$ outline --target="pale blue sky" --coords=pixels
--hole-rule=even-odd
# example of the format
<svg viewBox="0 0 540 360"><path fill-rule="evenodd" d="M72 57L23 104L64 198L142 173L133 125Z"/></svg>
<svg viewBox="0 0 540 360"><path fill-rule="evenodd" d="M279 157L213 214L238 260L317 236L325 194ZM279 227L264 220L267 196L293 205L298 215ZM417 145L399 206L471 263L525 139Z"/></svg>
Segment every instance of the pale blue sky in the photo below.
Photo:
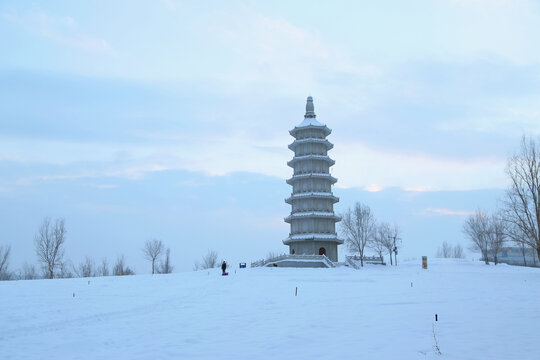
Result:
<svg viewBox="0 0 540 360"><path fill-rule="evenodd" d="M36 261L32 249L32 237L43 216L64 216L71 234L66 254L76 263L86 252L97 258L125 252L138 271L146 271L139 250L145 239L156 236L170 245L180 268L186 270L208 248L216 248L225 258L249 260L265 256L267 251L285 251L280 241L287 236L287 206L283 201L290 191L284 180L292 173L285 163L291 158L289 130L302 121L306 96L313 95L318 119L332 128L334 170L341 202L336 208L339 213L356 200L369 202L381 220L404 222L405 256L433 255L440 237L465 244L459 227L465 215L478 207L493 207L506 186L504 168L507 157L516 149L521 134L540 135L540 8L536 1L425 1L335 2L320 4L310 1L211 1L203 2L162 1L58 1L36 2L6 1L0 3L0 212L8 219L1 242L13 245L13 266ZM432 239L437 227L446 233ZM212 203L210 194L220 199Z"/></svg>

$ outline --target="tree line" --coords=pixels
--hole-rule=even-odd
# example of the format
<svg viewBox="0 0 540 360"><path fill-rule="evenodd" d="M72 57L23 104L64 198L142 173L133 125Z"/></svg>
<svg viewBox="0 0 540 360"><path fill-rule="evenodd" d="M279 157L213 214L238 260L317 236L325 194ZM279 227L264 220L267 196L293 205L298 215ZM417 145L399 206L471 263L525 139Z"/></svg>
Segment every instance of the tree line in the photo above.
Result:
<svg viewBox="0 0 540 360"><path fill-rule="evenodd" d="M443 241L442 245L437 249L436 256L438 258L452 258L461 259L465 258L464 250L461 244L457 244L453 245L449 244L447 241Z"/></svg>
<svg viewBox="0 0 540 360"><path fill-rule="evenodd" d="M482 210L478 210L467 218L463 226L463 232L471 242L471 249L480 252L483 261L487 264L492 260L496 265L499 261L499 255L504 245L513 244L521 250L525 266L527 265L526 252L532 252L534 264L536 267L536 258L540 258L540 143L531 137L523 136L517 153L508 159L505 171L506 175L509 180L509 186L503 199L501 199L499 208L490 213Z"/></svg>
<svg viewBox="0 0 540 360"><path fill-rule="evenodd" d="M345 244L350 252L357 253L360 257L362 267L364 264L364 259L366 250L372 250L378 255L382 263L384 254L389 254L390 264L396 263L395 258L399 249L402 245L400 234L400 229L397 224L391 224L384 221L378 222L375 217L371 209L368 205L356 202L354 206L341 214L340 230L342 235L345 239ZM394 262L392 259L392 253L394 253Z"/></svg>
<svg viewBox="0 0 540 360"><path fill-rule="evenodd" d="M39 267L33 264L25 263L22 268L17 271L10 271L9 266L9 260L11 252L11 245L0 246L0 280L22 280L84 277L135 275L134 271L127 265L124 255L119 255L111 268L106 257L98 264L90 257L86 257L79 265L73 265L71 261L64 258L65 247L67 236L67 231L64 218L60 218L53 221L49 218L44 218L34 238L34 246ZM145 241L142 251L143 257L151 263L152 273L167 274L174 270L170 260L170 249L165 247L161 240L153 239Z"/></svg>

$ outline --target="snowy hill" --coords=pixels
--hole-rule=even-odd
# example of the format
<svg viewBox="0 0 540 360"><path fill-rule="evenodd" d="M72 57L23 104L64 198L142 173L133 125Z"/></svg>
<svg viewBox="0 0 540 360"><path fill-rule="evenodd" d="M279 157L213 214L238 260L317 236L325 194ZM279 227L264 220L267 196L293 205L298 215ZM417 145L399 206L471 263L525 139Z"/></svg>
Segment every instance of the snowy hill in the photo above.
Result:
<svg viewBox="0 0 540 360"><path fill-rule="evenodd" d="M308 269L256 268L231 270L229 277L220 277L220 270L180 273L167 275L0 282L0 359L390 359L539 359L537 349L540 331L540 270L502 265L488 267L476 261L430 261L429 270L422 270L419 262L401 264L397 267L369 266L359 271L348 268ZM433 328L442 356L436 355Z"/></svg>

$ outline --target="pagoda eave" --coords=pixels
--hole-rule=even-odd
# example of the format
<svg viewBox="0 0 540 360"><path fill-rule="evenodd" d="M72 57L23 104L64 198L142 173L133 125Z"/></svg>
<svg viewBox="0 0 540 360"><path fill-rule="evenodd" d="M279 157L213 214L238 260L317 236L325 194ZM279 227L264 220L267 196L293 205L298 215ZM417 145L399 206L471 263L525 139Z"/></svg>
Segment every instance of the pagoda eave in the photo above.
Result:
<svg viewBox="0 0 540 360"><path fill-rule="evenodd" d="M327 136L331 134L332 130L325 125L314 125L310 124L310 125L298 127L298 126L291 130L289 132L291 136L296 137L296 133L303 130L308 129L314 129L323 130L325 134L325 136Z"/></svg>
<svg viewBox="0 0 540 360"><path fill-rule="evenodd" d="M334 160L327 156L321 155L305 155L303 156L297 156L288 162L287 163L288 166L294 168L294 164L299 161L308 160L318 160L325 161L330 165L328 166L332 166L335 164L335 160Z"/></svg>
<svg viewBox="0 0 540 360"><path fill-rule="evenodd" d="M313 241L322 242L333 242L337 244L343 244L345 240L337 238L337 234L294 234L296 235L291 235L283 241L283 244L288 245L292 243L299 242Z"/></svg>
<svg viewBox="0 0 540 360"><path fill-rule="evenodd" d="M298 139L296 140L292 143L288 145L288 148L293 151L295 151L296 146L297 146L303 143L321 143L325 145L327 149L327 151L332 149L334 145L326 139L316 138L306 138L304 139Z"/></svg>
<svg viewBox="0 0 540 360"><path fill-rule="evenodd" d="M285 222L289 223L293 220L304 219L313 219L318 218L331 219L337 222L341 221L341 217L338 216L333 213L319 212L299 212L297 213L293 213L285 218L284 219Z"/></svg>
<svg viewBox="0 0 540 360"><path fill-rule="evenodd" d="M292 204L293 201L299 199L319 198L326 199L331 199L333 203L335 203L339 202L339 197L334 196L330 193L318 193L313 192L309 193L301 193L293 194L288 198L285 199L285 203Z"/></svg>
<svg viewBox="0 0 540 360"><path fill-rule="evenodd" d="M337 183L337 179L333 177L329 174L323 173L309 173L307 174L298 174L286 180L286 184L292 185L297 181L301 179L317 178L321 178L330 180L331 184Z"/></svg>

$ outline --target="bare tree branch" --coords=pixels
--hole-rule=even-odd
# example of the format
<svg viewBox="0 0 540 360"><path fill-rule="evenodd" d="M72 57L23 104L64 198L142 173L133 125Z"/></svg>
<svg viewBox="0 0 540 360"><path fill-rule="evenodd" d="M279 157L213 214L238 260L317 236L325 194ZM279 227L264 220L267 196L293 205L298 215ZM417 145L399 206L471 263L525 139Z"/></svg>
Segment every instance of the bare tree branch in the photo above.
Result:
<svg viewBox="0 0 540 360"><path fill-rule="evenodd" d="M92 277L96 276L95 265L95 263L92 258L86 257L84 262L80 263L78 268L77 275L80 277Z"/></svg>
<svg viewBox="0 0 540 360"><path fill-rule="evenodd" d="M154 239L152 240L147 240L143 249L143 253L146 259L152 262L152 274L156 273L155 272L155 264L156 260L162 253L164 249L164 248L163 244L161 240Z"/></svg>
<svg viewBox="0 0 540 360"><path fill-rule="evenodd" d="M165 257L165 261L161 263L161 264L159 267L158 272L162 274L167 274L172 273L172 272L174 268L171 264L170 261L170 248L167 248Z"/></svg>
<svg viewBox="0 0 540 360"><path fill-rule="evenodd" d="M133 275L135 274L134 271L127 266L125 264L125 260L124 255L122 255L118 257L116 262L113 268L113 274L114 276Z"/></svg>
<svg viewBox="0 0 540 360"><path fill-rule="evenodd" d="M489 217L484 212L477 210L474 214L469 216L466 220L463 227L463 231L466 236L471 240L472 244L472 249L475 250L480 251L485 264L489 264L488 250L489 248L489 234L490 230Z"/></svg>
<svg viewBox="0 0 540 360"><path fill-rule="evenodd" d="M364 251L367 244L372 242L375 235L376 227L376 223L370 207L357 202L352 210L350 207L342 216L342 220L340 224L342 232L349 250L353 252L357 252L360 256L361 260L361 266L363 266Z"/></svg>
<svg viewBox="0 0 540 360"><path fill-rule="evenodd" d="M194 270L208 269L217 267L219 265L218 262L218 254L216 251L212 250L208 250L207 254L202 258L202 262L200 262L196 261L194 265Z"/></svg>
<svg viewBox="0 0 540 360"><path fill-rule="evenodd" d="M12 274L10 273L8 269L9 263L9 259L11 248L10 244L5 246L0 246L0 281L5 280L9 280L12 278Z"/></svg>
<svg viewBox="0 0 540 360"><path fill-rule="evenodd" d="M57 219L53 225L49 218L45 218L42 223L35 237L36 254L39 261L43 264L48 278L50 279L54 278L56 268L61 265L64 252L64 246L67 231L65 227L65 223L64 219Z"/></svg>
<svg viewBox="0 0 540 360"><path fill-rule="evenodd" d="M523 244L534 249L540 258L540 235L539 231L540 225L540 146L535 140L524 136L521 141L520 151L508 160L506 172L510 180L510 187L506 192L505 209L503 219L506 224L506 234L511 241L518 243Z"/></svg>
<svg viewBox="0 0 540 360"><path fill-rule="evenodd" d="M371 242L368 243L367 246L378 254L382 262L384 258L382 254L388 252L390 259L390 263L392 266L392 258L393 240L394 230L389 223L385 222L380 222L376 227L374 236Z"/></svg>
<svg viewBox="0 0 540 360"><path fill-rule="evenodd" d="M102 259L102 262L97 272L98 272L99 276L109 276L109 267L108 262L106 257Z"/></svg>

